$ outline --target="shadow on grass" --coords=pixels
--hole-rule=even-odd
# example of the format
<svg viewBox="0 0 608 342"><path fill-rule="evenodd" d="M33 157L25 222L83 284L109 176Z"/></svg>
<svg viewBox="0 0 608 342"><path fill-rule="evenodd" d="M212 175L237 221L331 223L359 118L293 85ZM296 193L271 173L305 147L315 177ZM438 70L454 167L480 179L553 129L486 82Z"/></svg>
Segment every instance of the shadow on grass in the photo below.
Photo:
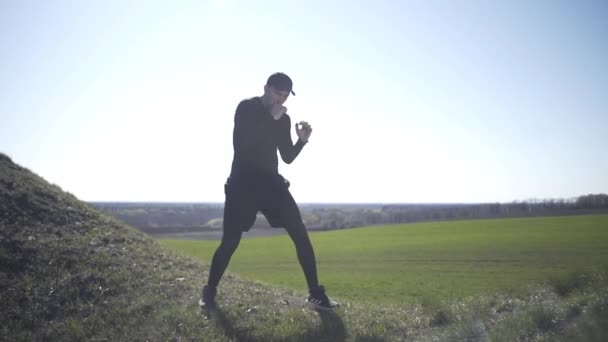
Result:
<svg viewBox="0 0 608 342"><path fill-rule="evenodd" d="M264 341L264 339L256 337L251 335L250 329L237 329L233 323L219 307L211 309L201 308L201 312L204 317L214 320L216 325L219 329L223 331L224 335L229 339L235 341L249 341L253 342Z"/></svg>
<svg viewBox="0 0 608 342"><path fill-rule="evenodd" d="M321 321L321 326L317 329L310 331L304 335L296 337L298 340L305 341L337 341L342 342L347 340L347 330L343 321L339 314L340 310L337 311L317 311L318 314ZM383 342L387 340L382 337L374 335L361 335L357 336L353 336L353 341L358 342Z"/></svg>
<svg viewBox="0 0 608 342"><path fill-rule="evenodd" d="M221 330L228 339L236 341L249 341L254 342L271 340L276 341L334 341L338 342L347 340L347 332L343 321L339 314L333 311L323 312L325 311L317 311L321 324L315 328L304 332L300 336L296 335L283 338L277 338L273 336L255 336L252 328L237 328L231 319L227 317L221 308L215 308L211 310L207 309L202 309L202 315L214 320L217 327ZM356 339L356 341L382 341L379 339L369 339L364 337L363 339Z"/></svg>
<svg viewBox="0 0 608 342"><path fill-rule="evenodd" d="M339 315L334 311L317 311L321 321L321 327L315 331L314 330L310 332L312 336L306 336L318 340L339 341L345 341L347 336L346 329L344 323Z"/></svg>

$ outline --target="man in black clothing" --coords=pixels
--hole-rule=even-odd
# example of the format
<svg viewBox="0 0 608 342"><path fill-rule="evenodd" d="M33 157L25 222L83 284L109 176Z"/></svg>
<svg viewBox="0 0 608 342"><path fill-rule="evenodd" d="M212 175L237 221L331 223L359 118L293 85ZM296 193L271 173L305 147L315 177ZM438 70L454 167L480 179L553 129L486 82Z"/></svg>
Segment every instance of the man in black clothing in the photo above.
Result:
<svg viewBox="0 0 608 342"><path fill-rule="evenodd" d="M215 304L216 289L232 255L238 246L243 233L251 228L259 211L263 213L272 227L284 227L295 245L299 262L304 273L309 290L307 303L311 308L326 310L334 307L338 304L326 296L324 287L318 284L315 255L306 229L303 223L298 207L289 191L289 182L278 173L277 148L283 161L289 164L296 158L310 137L313 128L303 120L295 125L298 140L294 146L291 136L291 120L283 105L290 93L294 95L291 78L282 73L275 73L269 77L264 88L264 96L242 100L236 109L233 136L234 156L230 175L225 185L225 202L222 240L213 257L207 285L203 287L200 305L213 308Z"/></svg>

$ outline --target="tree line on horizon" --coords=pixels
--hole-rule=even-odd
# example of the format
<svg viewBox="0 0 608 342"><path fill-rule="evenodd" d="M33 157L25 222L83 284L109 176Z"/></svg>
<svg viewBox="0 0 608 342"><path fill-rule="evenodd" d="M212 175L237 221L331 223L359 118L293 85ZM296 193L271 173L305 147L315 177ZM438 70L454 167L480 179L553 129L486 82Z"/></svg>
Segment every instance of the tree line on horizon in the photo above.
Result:
<svg viewBox="0 0 608 342"><path fill-rule="evenodd" d="M551 199L516 201L505 203L453 204L414 204L362 205L305 205L300 207L305 226L311 230L330 230L375 225L435 221L496 218L608 213L608 194L590 194L568 199ZM119 219L149 234L188 233L222 228L223 204L189 203L112 203L96 202L91 204ZM269 228L270 224L260 213L253 228Z"/></svg>

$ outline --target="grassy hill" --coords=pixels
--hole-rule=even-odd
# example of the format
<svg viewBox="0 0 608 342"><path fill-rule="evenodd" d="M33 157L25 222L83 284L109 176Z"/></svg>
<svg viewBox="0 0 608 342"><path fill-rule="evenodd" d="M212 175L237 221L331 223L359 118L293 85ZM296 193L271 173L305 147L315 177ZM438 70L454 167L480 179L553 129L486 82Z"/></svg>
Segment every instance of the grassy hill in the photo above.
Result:
<svg viewBox="0 0 608 342"><path fill-rule="evenodd" d="M499 341L530 340L601 341L607 338L608 282L603 274L577 273L517 294L501 293L472 297L449 303L440 302L405 305L379 305L349 301L333 314L321 314L304 309L302 304L304 293L278 289L229 274L223 280L218 299L222 306L216 312L201 312L196 305L201 285L207 277L207 266L188 257L180 256L139 232L89 206L0 154L0 340L5 341L248 341L387 341L398 340L421 341L454 340Z"/></svg>

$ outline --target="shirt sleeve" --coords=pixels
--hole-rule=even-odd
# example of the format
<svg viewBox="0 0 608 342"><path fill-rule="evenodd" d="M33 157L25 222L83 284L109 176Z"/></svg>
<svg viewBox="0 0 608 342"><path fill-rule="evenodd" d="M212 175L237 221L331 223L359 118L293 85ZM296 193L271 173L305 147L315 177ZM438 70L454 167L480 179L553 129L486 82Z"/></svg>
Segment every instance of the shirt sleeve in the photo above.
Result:
<svg viewBox="0 0 608 342"><path fill-rule="evenodd" d="M282 160L289 165L298 156L305 144L299 138L294 146L291 136L291 121L289 116L285 114L285 119L283 119L284 123L281 128L278 146Z"/></svg>
<svg viewBox="0 0 608 342"><path fill-rule="evenodd" d="M262 142L263 136L259 121L255 118L254 113L250 108L251 104L247 101L242 101L238 106L236 110L234 121L233 143L236 154L240 155L243 159L255 159L254 152L259 149L259 146Z"/></svg>

